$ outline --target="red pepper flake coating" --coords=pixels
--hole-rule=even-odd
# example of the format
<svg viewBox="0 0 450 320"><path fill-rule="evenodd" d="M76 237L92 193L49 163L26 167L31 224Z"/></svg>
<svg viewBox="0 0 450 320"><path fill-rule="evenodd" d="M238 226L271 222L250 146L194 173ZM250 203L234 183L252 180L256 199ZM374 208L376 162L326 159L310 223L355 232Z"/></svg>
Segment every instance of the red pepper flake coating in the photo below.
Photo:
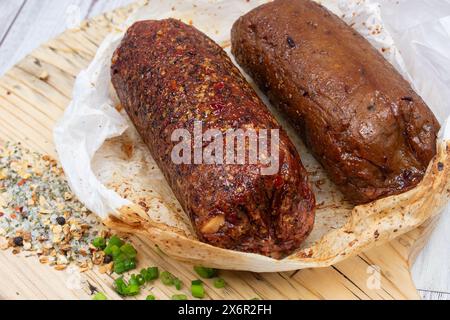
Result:
<svg viewBox="0 0 450 320"><path fill-rule="evenodd" d="M299 131L306 143L332 179L348 199L355 203L364 203L409 190L418 184L436 151L436 137L440 126L432 112L420 97L393 67L370 43L349 26L322 6L310 0L276 0L256 8L239 19L232 28L232 51L237 61L250 75L271 100Z"/></svg>
<svg viewBox="0 0 450 320"><path fill-rule="evenodd" d="M124 107L166 178L185 211L189 215L200 240L215 246L281 258L297 249L310 232L314 222L315 199L307 180L307 174L301 163L300 157L286 134L220 46L195 28L173 19L157 21L139 21L129 29L112 59L112 82ZM171 159L171 152L175 143L171 141L171 134L176 129L186 129L192 134L195 119L203 122L203 130L218 129L224 132L228 129L280 129L279 156L280 169L276 175L261 175L260 170L264 165L259 163L239 165L225 164L174 164Z"/></svg>

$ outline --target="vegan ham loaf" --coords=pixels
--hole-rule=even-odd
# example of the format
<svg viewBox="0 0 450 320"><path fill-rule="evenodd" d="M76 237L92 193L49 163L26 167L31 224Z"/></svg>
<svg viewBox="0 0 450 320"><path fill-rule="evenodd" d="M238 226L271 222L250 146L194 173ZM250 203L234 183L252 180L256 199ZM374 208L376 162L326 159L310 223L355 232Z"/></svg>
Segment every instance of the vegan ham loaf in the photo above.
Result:
<svg viewBox="0 0 450 320"><path fill-rule="evenodd" d="M229 129L280 129L279 125L221 47L195 28L173 19L157 21L140 21L130 27L112 59L112 81L121 102L185 211L189 216L200 240L223 248L256 253L276 258L284 257L299 247L313 228L315 200L307 180L307 174L301 163L299 155L283 130L279 130L279 170L273 175L261 175L262 164L177 164L172 161L171 154L175 143L170 138L176 129L185 129L192 134L196 120L202 122L203 130L217 129L222 132Z"/></svg>
<svg viewBox="0 0 450 320"><path fill-rule="evenodd" d="M419 183L436 151L436 137L440 127L434 115L421 98L383 56L352 28L322 6L310 0L277 0L259 7L240 18L232 27L232 51L237 61L252 77L269 98L291 122L302 136L307 145L345 196L354 203L365 203L411 189Z"/></svg>

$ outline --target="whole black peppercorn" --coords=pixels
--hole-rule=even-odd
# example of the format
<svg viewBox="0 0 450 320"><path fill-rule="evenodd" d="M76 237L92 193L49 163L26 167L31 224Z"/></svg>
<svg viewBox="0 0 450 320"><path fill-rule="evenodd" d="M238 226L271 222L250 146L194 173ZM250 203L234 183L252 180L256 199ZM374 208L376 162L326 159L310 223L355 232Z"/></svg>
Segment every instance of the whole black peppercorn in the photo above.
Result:
<svg viewBox="0 0 450 320"><path fill-rule="evenodd" d="M107 264L111 262L112 260L113 262L113 257L110 255L105 255L104 260L104 262L103 260L104 264Z"/></svg>
<svg viewBox="0 0 450 320"><path fill-rule="evenodd" d="M61 216L60 216L56 218L56 222L60 225L61 225L61 226L65 224L66 222L65 218Z"/></svg>
<svg viewBox="0 0 450 320"><path fill-rule="evenodd" d="M290 48L295 48L296 46L296 44L294 40L289 36L287 38L287 42Z"/></svg>
<svg viewBox="0 0 450 320"><path fill-rule="evenodd" d="M15 246L20 247L24 246L23 245L23 237L19 236L14 238L13 237L13 242Z"/></svg>

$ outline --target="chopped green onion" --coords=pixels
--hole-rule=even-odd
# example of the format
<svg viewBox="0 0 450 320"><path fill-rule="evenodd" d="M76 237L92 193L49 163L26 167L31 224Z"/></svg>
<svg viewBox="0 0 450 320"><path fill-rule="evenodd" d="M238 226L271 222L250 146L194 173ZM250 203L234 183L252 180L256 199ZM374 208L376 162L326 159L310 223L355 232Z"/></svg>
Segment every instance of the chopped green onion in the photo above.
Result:
<svg viewBox="0 0 450 320"><path fill-rule="evenodd" d="M141 268L140 275L145 278L147 275L147 269L143 268L142 270Z"/></svg>
<svg viewBox="0 0 450 320"><path fill-rule="evenodd" d="M123 278L124 277L121 277L115 280L115 288L117 293L123 296L132 296L136 295L140 293L140 286L137 284L133 283L133 282L130 278L130 282L128 285Z"/></svg>
<svg viewBox="0 0 450 320"><path fill-rule="evenodd" d="M128 271L135 269L136 265L134 261L131 261L127 260L125 261L115 262L114 265L114 272L118 274L121 274Z"/></svg>
<svg viewBox="0 0 450 320"><path fill-rule="evenodd" d="M130 284L127 288L127 296L132 296L136 295L140 293L140 286L137 284Z"/></svg>
<svg viewBox="0 0 450 320"><path fill-rule="evenodd" d="M191 293L193 297L200 298L200 299L204 298L205 294L205 291L203 286L203 282L202 282L199 280L193 280L191 284Z"/></svg>
<svg viewBox="0 0 450 320"><path fill-rule="evenodd" d="M104 250L105 255L112 255L112 246L108 244Z"/></svg>
<svg viewBox="0 0 450 320"><path fill-rule="evenodd" d="M181 289L183 285L182 281L180 279L176 278L175 277L174 282L175 287L177 290L181 290Z"/></svg>
<svg viewBox="0 0 450 320"><path fill-rule="evenodd" d="M194 266L194 269L197 274L203 278L212 278L216 276L218 272L218 270L216 269L199 266Z"/></svg>
<svg viewBox="0 0 450 320"><path fill-rule="evenodd" d="M146 300L156 300L155 296L153 295L148 295L146 298Z"/></svg>
<svg viewBox="0 0 450 320"><path fill-rule="evenodd" d="M125 265L125 263L123 262L115 262L114 265L114 272L118 274L121 274L127 271Z"/></svg>
<svg viewBox="0 0 450 320"><path fill-rule="evenodd" d="M260 298L256 297L253 298L249 300L260 300Z"/></svg>
<svg viewBox="0 0 450 320"><path fill-rule="evenodd" d="M115 236L113 236L109 239L108 246L112 246L114 245L120 248L124 243L124 241L123 241L118 237L114 235Z"/></svg>
<svg viewBox="0 0 450 320"><path fill-rule="evenodd" d="M126 269L126 271L132 270L136 268L136 263L134 259L128 259L124 261L124 265Z"/></svg>
<svg viewBox="0 0 450 320"><path fill-rule="evenodd" d="M136 268L136 258L137 252L135 248L130 244L126 243L117 236L112 236L104 249L105 256L106 255L112 256L114 263L114 273L121 274ZM102 238L95 238L93 244L96 245L102 245ZM139 283L142 283L142 279L139 279ZM145 280L144 274L142 276ZM134 284L138 284L136 281Z"/></svg>
<svg viewBox="0 0 450 320"><path fill-rule="evenodd" d="M225 280L221 278L219 278L215 280L214 283L214 287L217 288L224 288L226 283L225 284Z"/></svg>
<svg viewBox="0 0 450 320"><path fill-rule="evenodd" d="M113 256L114 263L115 262L124 262L129 259L124 253L120 252L118 255L117 252L115 256Z"/></svg>
<svg viewBox="0 0 450 320"><path fill-rule="evenodd" d="M104 294L100 292L99 292L94 295L92 300L108 300L108 299L105 294Z"/></svg>
<svg viewBox="0 0 450 320"><path fill-rule="evenodd" d="M182 294L177 294L172 296L172 300L188 300L186 295Z"/></svg>
<svg viewBox="0 0 450 320"><path fill-rule="evenodd" d="M144 277L142 275L138 274L137 276L136 274L136 279L137 283L141 286L143 286L145 283L146 282Z"/></svg>
<svg viewBox="0 0 450 320"><path fill-rule="evenodd" d="M190 283L193 285L202 285L203 283L203 281L201 280L194 280Z"/></svg>
<svg viewBox="0 0 450 320"><path fill-rule="evenodd" d="M139 286L139 281L137 280L137 276L134 274L133 273L130 277L129 284L131 285L135 285Z"/></svg>
<svg viewBox="0 0 450 320"><path fill-rule="evenodd" d="M158 279L159 277L159 271L158 267L149 267L146 271L145 276L144 274L145 279L147 282Z"/></svg>
<svg viewBox="0 0 450 320"><path fill-rule="evenodd" d="M102 237L98 237L96 238L92 241L92 245L97 248L100 249L104 249L106 246L106 240Z"/></svg>
<svg viewBox="0 0 450 320"><path fill-rule="evenodd" d="M127 284L123 278L124 277L119 277L121 278L116 279L114 283L115 285L115 289L117 293L123 296L125 296L127 293L127 289L128 285Z"/></svg>
<svg viewBox="0 0 450 320"><path fill-rule="evenodd" d="M108 251L107 252L105 248L105 254L111 254L115 260L123 261L126 257L125 255L121 254L120 248L118 246L114 245L113 245L111 246L110 246Z"/></svg>
<svg viewBox="0 0 450 320"><path fill-rule="evenodd" d="M130 258L135 258L137 254L137 252L136 250L131 244L127 243L120 247L120 251Z"/></svg>
<svg viewBox="0 0 450 320"><path fill-rule="evenodd" d="M166 286L170 286L174 284L174 277L170 272L164 271L160 275L162 283L166 285Z"/></svg>

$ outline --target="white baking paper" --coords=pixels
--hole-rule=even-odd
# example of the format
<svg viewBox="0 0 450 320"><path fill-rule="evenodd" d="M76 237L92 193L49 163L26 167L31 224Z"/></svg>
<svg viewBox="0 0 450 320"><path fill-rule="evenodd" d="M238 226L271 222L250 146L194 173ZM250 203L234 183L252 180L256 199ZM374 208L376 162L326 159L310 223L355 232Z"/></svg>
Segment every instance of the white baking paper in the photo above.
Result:
<svg viewBox="0 0 450 320"><path fill-rule="evenodd" d="M144 163L149 157L144 146L135 152L133 163L143 163L135 166L111 152L97 152L113 138L134 134L127 131L131 125L125 112L116 110L118 103L110 82L110 60L127 27L137 20L150 19L178 18L187 23L191 23L229 51L231 26L237 18L268 0L183 0L151 0L131 16L128 21L105 39L91 65L77 77L72 100L65 113L54 129L54 139L59 157L73 191L88 208L105 220L109 214L119 214L117 209L130 204L130 200L121 197L117 190L103 184L106 175L114 174L115 169L120 172L133 171L136 177L146 176L155 187L160 180L162 188L166 188L162 175L149 169L153 163ZM440 139L449 139L450 131L447 121L450 115L450 2L446 0L377 0L329 0L320 2L343 19L369 40L410 82L431 108L443 126ZM179 204L159 201L153 212L157 221L180 227L178 221L167 221L166 211L178 208ZM349 216L342 215L341 220L329 222L339 214L324 216L318 214L315 230L320 230L324 226L336 228L342 225ZM311 241L319 238L323 233L312 231ZM181 223L181 229L189 229L188 224Z"/></svg>

